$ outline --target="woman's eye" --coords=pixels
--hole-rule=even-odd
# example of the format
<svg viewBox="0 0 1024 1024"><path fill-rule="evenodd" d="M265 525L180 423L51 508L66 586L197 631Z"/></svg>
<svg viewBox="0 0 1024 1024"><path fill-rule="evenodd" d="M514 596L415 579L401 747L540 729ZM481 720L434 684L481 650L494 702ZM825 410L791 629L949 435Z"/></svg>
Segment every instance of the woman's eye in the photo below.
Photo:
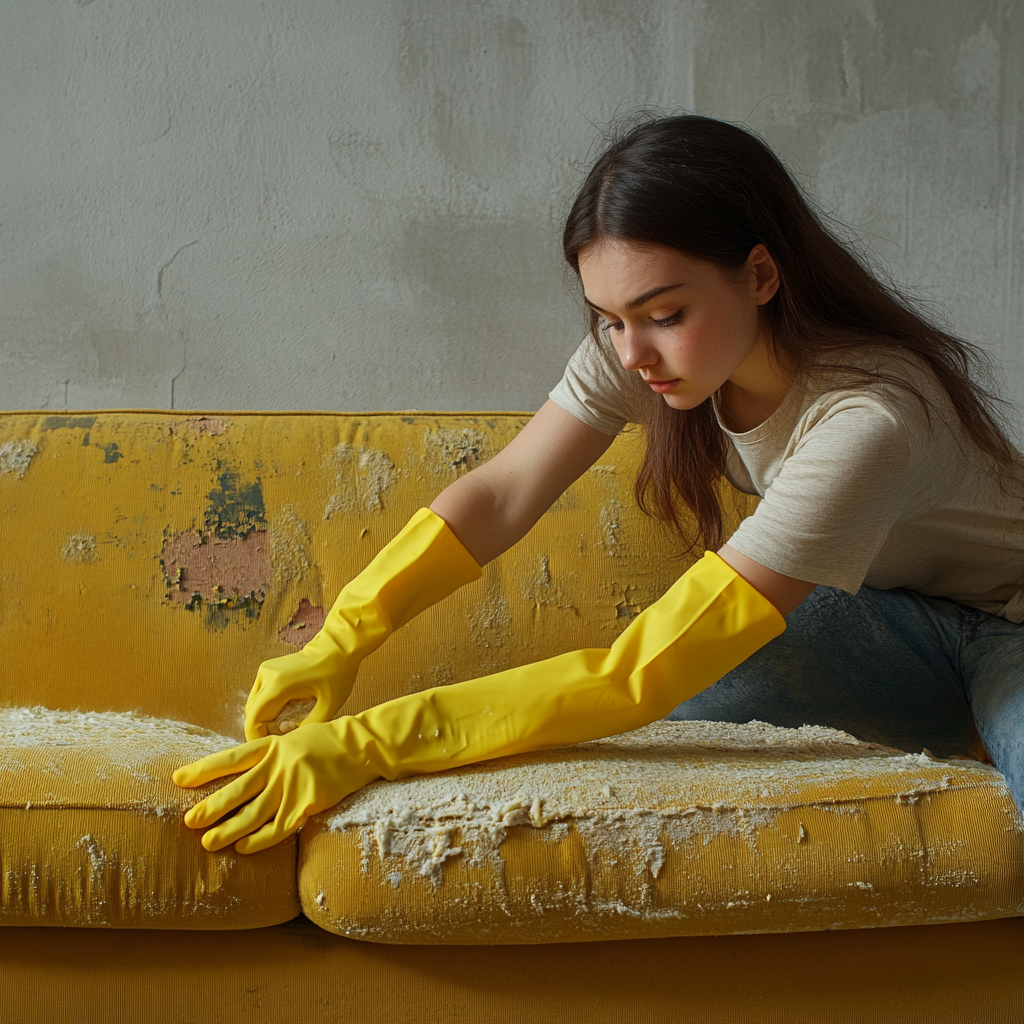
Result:
<svg viewBox="0 0 1024 1024"><path fill-rule="evenodd" d="M599 329L605 332L612 330L622 330L623 326L622 322L616 322L612 323L603 320L599 322Z"/></svg>
<svg viewBox="0 0 1024 1024"><path fill-rule="evenodd" d="M659 319L654 319L653 322L658 325L664 327L673 325L681 319L683 311L681 310L665 318Z"/></svg>

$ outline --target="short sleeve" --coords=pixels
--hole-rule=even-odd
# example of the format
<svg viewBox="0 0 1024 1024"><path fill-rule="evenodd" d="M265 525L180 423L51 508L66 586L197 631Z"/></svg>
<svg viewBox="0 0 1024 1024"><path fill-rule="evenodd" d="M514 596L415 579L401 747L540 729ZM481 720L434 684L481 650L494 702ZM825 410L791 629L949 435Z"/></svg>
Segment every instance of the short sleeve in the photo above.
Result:
<svg viewBox="0 0 1024 1024"><path fill-rule="evenodd" d="M622 367L609 341L599 334L596 338L588 335L570 359L562 378L549 395L552 401L586 424L606 434L616 435L629 423L639 421L638 377Z"/></svg>
<svg viewBox="0 0 1024 1024"><path fill-rule="evenodd" d="M817 412L810 412L794 436L790 451L752 516L744 520L729 541L730 546L774 571L812 583L833 586L856 594L894 524L904 515L909 502L910 444L904 423L892 409L871 396L853 395Z"/></svg>

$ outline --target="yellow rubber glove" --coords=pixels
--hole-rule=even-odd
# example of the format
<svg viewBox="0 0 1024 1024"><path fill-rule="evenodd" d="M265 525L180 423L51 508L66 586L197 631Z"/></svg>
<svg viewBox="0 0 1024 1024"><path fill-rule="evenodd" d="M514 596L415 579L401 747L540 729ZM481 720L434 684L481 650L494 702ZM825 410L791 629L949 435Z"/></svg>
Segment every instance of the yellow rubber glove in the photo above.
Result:
<svg viewBox="0 0 1024 1024"><path fill-rule="evenodd" d="M423 611L481 575L480 567L440 516L425 508L418 510L403 529L338 596L319 632L298 652L265 661L260 665L245 707L245 734L248 741L267 735L267 722L275 718L290 700L316 699L316 705L300 724L331 721L350 694L361 660L379 647L391 633Z"/></svg>
<svg viewBox="0 0 1024 1024"><path fill-rule="evenodd" d="M252 853L275 844L300 828L311 815L330 807L374 778L392 779L454 767L485 759L589 740L634 729L666 716L677 704L708 687L785 629L785 621L777 609L715 553L709 552L658 601L636 617L609 649L579 650L470 681L408 695L333 722L311 725L281 737L271 736L208 756L173 773L177 785L197 786L231 773L246 772L192 808L184 817L188 827L205 828L240 806L238 814L205 833L202 845L213 851L235 842L239 853Z"/></svg>

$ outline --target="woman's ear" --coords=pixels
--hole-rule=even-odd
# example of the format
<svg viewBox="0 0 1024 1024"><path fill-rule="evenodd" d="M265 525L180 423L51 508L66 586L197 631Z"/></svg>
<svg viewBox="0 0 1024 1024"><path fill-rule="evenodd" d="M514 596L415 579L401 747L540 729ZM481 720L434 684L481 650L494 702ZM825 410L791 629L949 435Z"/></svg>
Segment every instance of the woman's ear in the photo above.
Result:
<svg viewBox="0 0 1024 1024"><path fill-rule="evenodd" d="M780 276L776 265L771 255L763 244L759 243L751 250L746 262L746 268L750 271L753 288L753 296L758 305L763 305L772 299L777 292L780 284Z"/></svg>

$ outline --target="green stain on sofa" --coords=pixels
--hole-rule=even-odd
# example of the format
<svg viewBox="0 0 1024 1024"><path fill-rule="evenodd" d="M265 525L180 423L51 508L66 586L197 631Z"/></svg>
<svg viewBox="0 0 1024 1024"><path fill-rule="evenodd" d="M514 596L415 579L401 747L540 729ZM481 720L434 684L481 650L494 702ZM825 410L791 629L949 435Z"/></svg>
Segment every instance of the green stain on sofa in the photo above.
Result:
<svg viewBox="0 0 1024 1024"><path fill-rule="evenodd" d="M207 496L210 503L204 515L204 528L219 538L244 537L258 526L266 526L265 512L260 480L244 484L240 482L239 473L227 470L217 476L218 485Z"/></svg>

